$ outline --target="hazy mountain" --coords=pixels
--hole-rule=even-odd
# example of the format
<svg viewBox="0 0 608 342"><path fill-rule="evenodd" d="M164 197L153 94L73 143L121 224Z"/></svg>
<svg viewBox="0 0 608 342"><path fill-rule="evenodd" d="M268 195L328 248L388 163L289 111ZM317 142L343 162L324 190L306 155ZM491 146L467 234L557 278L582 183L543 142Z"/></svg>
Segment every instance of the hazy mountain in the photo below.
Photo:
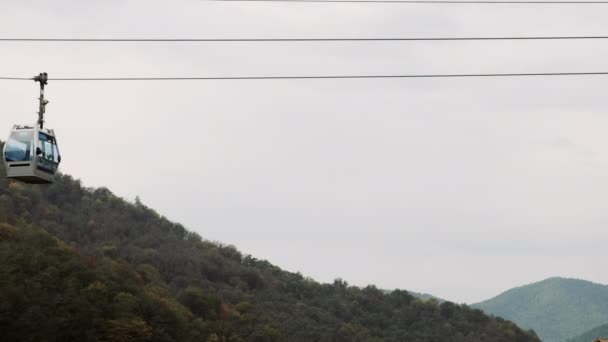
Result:
<svg viewBox="0 0 608 342"><path fill-rule="evenodd" d="M485 315L482 311L451 303L418 300L405 291L396 290L387 295L372 285L359 289L338 278L331 284L321 284L300 274L284 271L264 260L240 253L235 247L210 242L159 215L138 200L132 203L120 199L105 188L85 188L70 176L59 176L51 186L32 186L5 180L4 166L0 164L0 329L2 341L204 341L208 342L275 341L439 341L448 338L456 342L539 342L534 334L521 330L514 323Z"/></svg>
<svg viewBox="0 0 608 342"><path fill-rule="evenodd" d="M424 300L434 300L440 303L445 302L447 301L441 298L431 295L432 294L414 292L412 291L408 291L411 295L417 298Z"/></svg>
<svg viewBox="0 0 608 342"><path fill-rule="evenodd" d="M416 298L426 301L430 300L434 300L438 302L439 303L446 302L446 300L440 298L426 293L420 293L412 291L407 291L409 294ZM390 290L382 289L382 293L389 294L396 290Z"/></svg>
<svg viewBox="0 0 608 342"><path fill-rule="evenodd" d="M486 301L473 305L487 312L513 321L522 327L534 330L544 342L562 342L567 339L581 334L608 321L608 286L597 284L583 280L559 278L550 278L543 281L512 289Z"/></svg>
<svg viewBox="0 0 608 342"><path fill-rule="evenodd" d="M594 328L576 337L567 340L567 342L591 342L600 337L603 337L608 338L608 323L607 323L600 326Z"/></svg>

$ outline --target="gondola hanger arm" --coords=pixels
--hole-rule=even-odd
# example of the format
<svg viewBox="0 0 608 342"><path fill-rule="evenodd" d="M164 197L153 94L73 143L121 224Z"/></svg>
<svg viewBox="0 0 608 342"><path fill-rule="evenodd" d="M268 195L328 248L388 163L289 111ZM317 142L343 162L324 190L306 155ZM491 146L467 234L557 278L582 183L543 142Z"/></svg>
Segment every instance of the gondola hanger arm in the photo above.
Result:
<svg viewBox="0 0 608 342"><path fill-rule="evenodd" d="M45 99L44 94L45 85L49 84L48 83L48 73L40 73L39 75L34 77L34 81L40 83L40 89L39 106L38 119L37 123L42 130L44 125L44 120L45 108L49 101Z"/></svg>

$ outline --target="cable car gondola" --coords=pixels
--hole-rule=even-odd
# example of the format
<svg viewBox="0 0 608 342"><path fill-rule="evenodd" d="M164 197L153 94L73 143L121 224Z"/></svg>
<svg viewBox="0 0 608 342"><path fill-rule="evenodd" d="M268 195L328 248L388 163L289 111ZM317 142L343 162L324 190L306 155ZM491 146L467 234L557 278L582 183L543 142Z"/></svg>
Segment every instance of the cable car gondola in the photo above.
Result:
<svg viewBox="0 0 608 342"><path fill-rule="evenodd" d="M59 164L61 160L57 145L56 136L53 130L44 128L44 119L45 107L48 102L44 97L44 87L47 83L48 77L46 73L43 73L33 79L37 82L40 82L40 105L38 122L34 126L16 125L13 128L9 137L4 146L3 154L5 163L7 178L17 180L31 184L47 184L52 183Z"/></svg>

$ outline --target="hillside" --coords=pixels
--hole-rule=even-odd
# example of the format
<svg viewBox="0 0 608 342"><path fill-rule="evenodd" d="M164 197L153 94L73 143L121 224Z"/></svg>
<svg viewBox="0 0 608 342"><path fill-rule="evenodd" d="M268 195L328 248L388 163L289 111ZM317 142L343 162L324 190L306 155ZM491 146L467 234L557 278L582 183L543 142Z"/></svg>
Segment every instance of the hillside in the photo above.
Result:
<svg viewBox="0 0 608 342"><path fill-rule="evenodd" d="M540 282L512 289L505 292L496 297L473 306L487 312L513 321L525 328L534 329L542 340L548 342L562 342L567 339L581 334L601 324L608 322L608 287L582 280L559 278L551 278Z"/></svg>
<svg viewBox="0 0 608 342"><path fill-rule="evenodd" d="M16 227L0 223L0 299L0 327L3 341L123 341L127 338L132 341L196 341L204 338L205 326L189 310L179 303L164 289L152 286L144 286L140 275L126 265L107 258L97 259L81 255L73 249L58 241L42 230L25 226Z"/></svg>
<svg viewBox="0 0 608 342"><path fill-rule="evenodd" d="M130 203L118 198L105 188L94 189L86 188L69 176L59 176L55 184L48 186L29 186L4 179L4 166L0 165L0 296L0 328L6 341L45 341L233 341L439 341L448 336L454 341L470 342L481 341L538 341L534 334L523 331L511 322L487 316L480 311L451 303L426 302L415 298L405 291L394 291L387 295L373 286L362 288L354 287L339 279L331 284L322 284L296 273L284 271L266 261L242 254L234 247L209 242L180 225L169 221L138 201Z"/></svg>
<svg viewBox="0 0 608 342"><path fill-rule="evenodd" d="M567 342L590 342L595 340L600 337L603 337L608 338L608 323L607 323L600 326L594 328L576 337L567 340Z"/></svg>

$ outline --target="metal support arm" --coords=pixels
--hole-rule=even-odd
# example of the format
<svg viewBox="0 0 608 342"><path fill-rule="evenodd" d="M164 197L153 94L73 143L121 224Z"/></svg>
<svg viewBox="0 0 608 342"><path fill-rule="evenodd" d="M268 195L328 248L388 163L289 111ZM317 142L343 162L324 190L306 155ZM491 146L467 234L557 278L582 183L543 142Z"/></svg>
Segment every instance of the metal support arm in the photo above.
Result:
<svg viewBox="0 0 608 342"><path fill-rule="evenodd" d="M45 106L50 102L46 100L44 96L44 90L45 86L48 82L48 77L47 73L42 73L34 77L34 81L40 83L40 89L39 106L38 119L37 123L42 130L44 125Z"/></svg>

